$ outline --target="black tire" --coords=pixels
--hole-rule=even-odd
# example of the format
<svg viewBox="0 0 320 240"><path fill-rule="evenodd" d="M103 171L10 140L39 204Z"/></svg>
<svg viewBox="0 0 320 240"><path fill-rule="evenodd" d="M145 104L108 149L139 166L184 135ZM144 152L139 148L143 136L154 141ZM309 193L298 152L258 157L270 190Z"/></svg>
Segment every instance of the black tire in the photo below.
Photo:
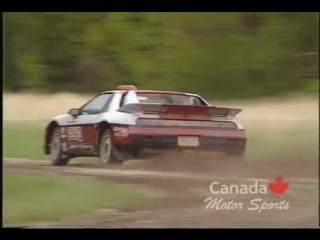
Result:
<svg viewBox="0 0 320 240"><path fill-rule="evenodd" d="M50 142L50 154L51 164L54 166L64 166L68 164L70 159L70 157L66 156L63 155L61 145L60 132L60 128L58 127L56 127L53 132Z"/></svg>
<svg viewBox="0 0 320 240"><path fill-rule="evenodd" d="M100 139L99 144L99 160L102 165L107 166L118 166L122 164L122 161L116 158L115 153L116 150L114 145L113 140L110 129L106 129L103 133Z"/></svg>

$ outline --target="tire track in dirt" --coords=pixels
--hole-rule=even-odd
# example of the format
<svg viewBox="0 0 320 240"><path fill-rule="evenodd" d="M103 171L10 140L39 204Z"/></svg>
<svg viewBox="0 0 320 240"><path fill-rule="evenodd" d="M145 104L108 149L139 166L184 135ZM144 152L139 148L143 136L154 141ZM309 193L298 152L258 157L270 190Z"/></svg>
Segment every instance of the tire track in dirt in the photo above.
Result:
<svg viewBox="0 0 320 240"><path fill-rule="evenodd" d="M95 164L89 164L73 163L68 166L64 167L56 167L49 165L49 161L37 160L33 160L17 158L5 158L4 165L10 168L15 167L19 168L19 167L23 168L26 166L30 167L33 166L33 168L40 169L55 171L60 173L84 175L102 176L125 177L130 177L153 178L186 178L193 179L198 181L203 180L211 180L215 179L224 180L232 180L242 182L252 181L265 182L270 182L270 179L258 178L253 177L251 178L231 177L227 177L217 173L208 175L209 174L194 174L182 172L164 172L158 171L144 170L116 169L107 169L99 167L99 165ZM291 182L303 183L318 184L318 179L306 178L289 178L288 180ZM84 165L87 168L83 168Z"/></svg>
<svg viewBox="0 0 320 240"><path fill-rule="evenodd" d="M277 201L276 197L270 194L266 196L236 195L212 195L209 190L209 186L212 181L219 181L223 184L246 184L256 181L262 184L269 182L272 177L263 179L255 178L251 168L246 166L247 172L242 177L239 173L235 174L229 163L229 172L216 168L215 174L194 174L178 172L167 172L139 170L107 169L100 169L93 166L89 168L78 167L82 164L75 163L65 167L53 167L46 161L35 161L16 159L4 161L4 169L19 171L32 171L48 173L78 175L103 179L113 182L132 185L143 188L151 193L151 201L140 206L133 206L122 209L118 209L100 211L94 214L54 225L55 226L121 226L140 227L153 226L168 227L172 226L181 227L215 227L286 226L296 227L301 226L316 226L318 222L318 180L305 178L294 178L294 175L287 174L290 178L285 179L290 181L290 190L285 194L285 198L290 204L290 210L270 210L259 213L245 209L239 210L227 210L205 209L204 198L215 197L241 202L248 205L253 198L259 197L266 201L273 202Z"/></svg>

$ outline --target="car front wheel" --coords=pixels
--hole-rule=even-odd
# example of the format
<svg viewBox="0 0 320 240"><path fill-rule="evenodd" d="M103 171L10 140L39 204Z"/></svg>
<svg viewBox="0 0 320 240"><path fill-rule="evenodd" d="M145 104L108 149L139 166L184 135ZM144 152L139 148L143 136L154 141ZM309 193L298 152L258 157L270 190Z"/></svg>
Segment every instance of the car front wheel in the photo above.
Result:
<svg viewBox="0 0 320 240"><path fill-rule="evenodd" d="M58 127L56 127L52 135L50 143L50 154L51 164L54 166L63 166L67 165L70 159L68 156L64 156L62 153L61 145L60 132L60 128Z"/></svg>

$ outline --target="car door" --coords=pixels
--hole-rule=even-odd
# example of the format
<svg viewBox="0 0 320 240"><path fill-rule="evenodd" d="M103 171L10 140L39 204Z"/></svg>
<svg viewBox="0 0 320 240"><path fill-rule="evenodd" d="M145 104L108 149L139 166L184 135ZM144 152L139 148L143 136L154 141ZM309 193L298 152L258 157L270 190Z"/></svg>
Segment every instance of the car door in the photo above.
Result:
<svg viewBox="0 0 320 240"><path fill-rule="evenodd" d="M108 111L109 104L113 96L113 93L104 93L97 96L84 105L80 109L80 114L77 116L69 116L65 127L61 130L65 132L66 138L65 144L67 143L69 149L90 150L94 148L93 147L96 137L96 123L98 122L100 114Z"/></svg>

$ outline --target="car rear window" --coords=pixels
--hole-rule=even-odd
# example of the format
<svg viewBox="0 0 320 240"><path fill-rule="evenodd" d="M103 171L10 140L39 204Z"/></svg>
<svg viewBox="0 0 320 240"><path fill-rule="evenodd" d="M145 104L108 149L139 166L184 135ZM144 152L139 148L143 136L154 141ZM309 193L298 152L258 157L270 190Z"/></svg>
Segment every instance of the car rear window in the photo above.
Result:
<svg viewBox="0 0 320 240"><path fill-rule="evenodd" d="M140 103L146 103L153 104L151 103L160 104L170 104L189 105L203 105L202 101L198 98L193 96L182 95L166 94L155 94L139 93L138 95L138 99Z"/></svg>

